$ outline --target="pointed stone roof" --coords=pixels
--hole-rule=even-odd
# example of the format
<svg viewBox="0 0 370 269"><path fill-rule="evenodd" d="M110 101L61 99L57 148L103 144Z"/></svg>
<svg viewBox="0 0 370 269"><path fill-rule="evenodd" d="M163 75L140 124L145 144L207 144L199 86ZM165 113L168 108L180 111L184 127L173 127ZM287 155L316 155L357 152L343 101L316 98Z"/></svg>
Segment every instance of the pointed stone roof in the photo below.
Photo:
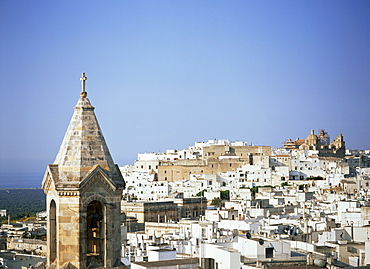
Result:
<svg viewBox="0 0 370 269"><path fill-rule="evenodd" d="M58 153L54 162L54 165L58 165L59 177L59 181L66 182L81 182L87 175L92 170L98 165L108 173L106 174L114 180L121 178L118 167L114 163L94 112L94 108L87 97L87 93L85 90L85 80L87 79L83 72L82 83L82 91L76 106L74 108L74 113L71 120Z"/></svg>

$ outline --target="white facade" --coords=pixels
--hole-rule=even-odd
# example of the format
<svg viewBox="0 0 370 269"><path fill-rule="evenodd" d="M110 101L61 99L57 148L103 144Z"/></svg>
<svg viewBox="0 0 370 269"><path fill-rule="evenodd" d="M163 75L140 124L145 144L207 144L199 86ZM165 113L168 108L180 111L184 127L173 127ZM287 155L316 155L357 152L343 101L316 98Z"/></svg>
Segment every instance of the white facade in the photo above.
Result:
<svg viewBox="0 0 370 269"><path fill-rule="evenodd" d="M229 243L225 244L201 244L201 258L205 258L212 259L214 262L215 268L222 269L239 269L241 265L240 258L240 253L234 247L234 243Z"/></svg>
<svg viewBox="0 0 370 269"><path fill-rule="evenodd" d="M148 261L159 261L168 260L172 260L176 259L176 251L172 249L154 249L152 250L148 250Z"/></svg>
<svg viewBox="0 0 370 269"><path fill-rule="evenodd" d="M0 216L7 216L7 210L0 210Z"/></svg>
<svg viewBox="0 0 370 269"><path fill-rule="evenodd" d="M289 243L282 241L271 240L264 238L253 238L249 239L244 236L238 236L238 248L241 254L242 255L249 259L267 260L268 259L285 260L290 258L291 249Z"/></svg>
<svg viewBox="0 0 370 269"><path fill-rule="evenodd" d="M127 167L120 168L123 177L126 184L126 188L122 194L128 199L145 200L156 200L165 198L169 196L170 192L170 186L168 182L162 182L154 181L154 175L148 171L142 170L136 170L133 166Z"/></svg>

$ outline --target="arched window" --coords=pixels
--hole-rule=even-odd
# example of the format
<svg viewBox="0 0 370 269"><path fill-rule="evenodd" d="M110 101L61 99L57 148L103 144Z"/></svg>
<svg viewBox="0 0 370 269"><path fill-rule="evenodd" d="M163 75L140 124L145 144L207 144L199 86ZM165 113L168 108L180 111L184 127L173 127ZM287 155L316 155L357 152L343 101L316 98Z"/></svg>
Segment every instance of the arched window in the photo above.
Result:
<svg viewBox="0 0 370 269"><path fill-rule="evenodd" d="M88 260L92 261L93 260L98 263L104 264L104 228L105 230L104 223L104 216L103 207L100 202L95 200L89 203L87 207L87 252Z"/></svg>
<svg viewBox="0 0 370 269"><path fill-rule="evenodd" d="M54 200L51 200L50 204L49 213L49 221L50 227L48 232L50 232L50 264L56 259L57 255L57 247L56 226L57 228L56 221L56 204Z"/></svg>

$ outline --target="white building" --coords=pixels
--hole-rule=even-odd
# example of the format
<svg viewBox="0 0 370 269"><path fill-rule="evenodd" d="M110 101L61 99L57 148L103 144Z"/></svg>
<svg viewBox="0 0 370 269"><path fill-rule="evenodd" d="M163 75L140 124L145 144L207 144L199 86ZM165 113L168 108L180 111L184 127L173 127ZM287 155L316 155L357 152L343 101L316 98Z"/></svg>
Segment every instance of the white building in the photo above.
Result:
<svg viewBox="0 0 370 269"><path fill-rule="evenodd" d="M7 210L0 210L0 216L7 216Z"/></svg>
<svg viewBox="0 0 370 269"><path fill-rule="evenodd" d="M137 170L132 166L126 166L120 168L123 177L126 184L126 188L122 194L128 199L147 200L156 200L164 198L169 196L170 192L170 186L168 182L162 182L155 181L155 175L147 170Z"/></svg>

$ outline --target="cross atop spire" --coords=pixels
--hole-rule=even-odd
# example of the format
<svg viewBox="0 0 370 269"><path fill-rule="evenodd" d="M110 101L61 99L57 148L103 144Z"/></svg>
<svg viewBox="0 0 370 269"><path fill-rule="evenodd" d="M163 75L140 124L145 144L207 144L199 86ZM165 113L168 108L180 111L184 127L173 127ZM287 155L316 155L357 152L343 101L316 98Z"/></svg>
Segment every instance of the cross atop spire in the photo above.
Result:
<svg viewBox="0 0 370 269"><path fill-rule="evenodd" d="M82 81L82 90L80 94L81 97L86 98L87 94L87 92L85 90L85 81L87 80L87 76L86 78L85 73L82 73L82 78L81 76L80 81Z"/></svg>

